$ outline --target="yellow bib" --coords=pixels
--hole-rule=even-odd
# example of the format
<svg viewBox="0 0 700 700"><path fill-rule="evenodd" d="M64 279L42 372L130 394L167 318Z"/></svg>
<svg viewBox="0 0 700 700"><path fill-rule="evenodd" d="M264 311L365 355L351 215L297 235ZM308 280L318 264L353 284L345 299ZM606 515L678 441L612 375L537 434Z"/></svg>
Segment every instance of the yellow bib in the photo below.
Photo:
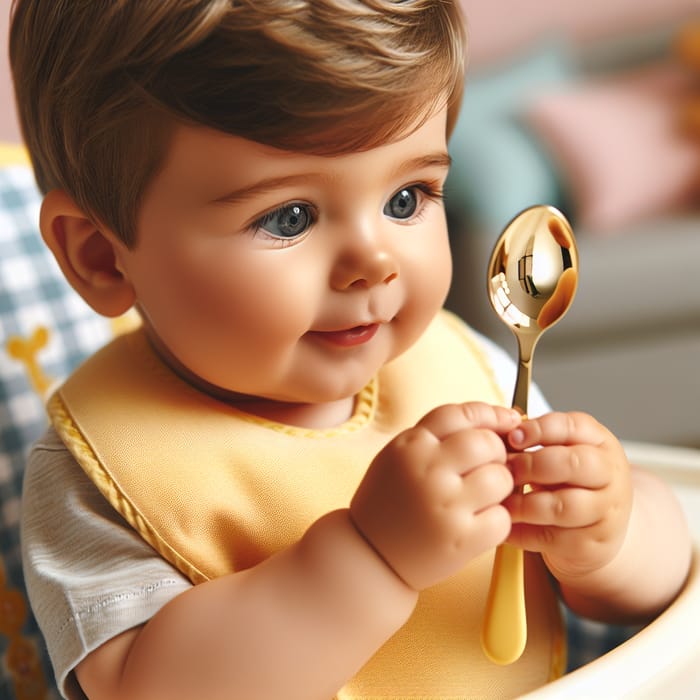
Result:
<svg viewBox="0 0 700 700"><path fill-rule="evenodd" d="M71 452L110 503L165 558L196 583L250 567L298 540L313 521L331 510L347 507L371 460L390 439L440 404L473 400L504 403L490 368L460 321L441 313L414 347L384 367L357 398L353 418L335 429L315 430L286 426L247 414L198 391L176 376L155 354L142 329L116 339L81 366L56 393L48 406L52 421ZM460 574L422 593L413 616L338 694L338 699L403 698L476 698L513 696L540 685L561 672L562 652L561 624L556 599L539 558L528 557L526 587L529 633L528 646L520 660L508 667L494 666L480 649L479 634L493 557L491 552L472 561Z"/></svg>

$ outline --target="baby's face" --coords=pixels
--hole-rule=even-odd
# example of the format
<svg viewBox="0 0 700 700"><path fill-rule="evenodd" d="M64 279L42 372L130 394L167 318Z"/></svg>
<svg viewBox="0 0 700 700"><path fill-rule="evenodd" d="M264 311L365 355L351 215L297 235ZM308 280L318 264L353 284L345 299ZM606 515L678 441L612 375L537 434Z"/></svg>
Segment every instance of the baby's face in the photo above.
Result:
<svg viewBox="0 0 700 700"><path fill-rule="evenodd" d="M120 268L135 290L140 310L163 353L182 373L226 392L292 403L325 403L354 396L382 366L412 345L442 305L449 286L451 267L446 224L440 194L448 169L444 110L403 140L360 153L327 157L286 152L206 129L179 127L163 168L146 191L137 224L138 246L117 251Z"/></svg>

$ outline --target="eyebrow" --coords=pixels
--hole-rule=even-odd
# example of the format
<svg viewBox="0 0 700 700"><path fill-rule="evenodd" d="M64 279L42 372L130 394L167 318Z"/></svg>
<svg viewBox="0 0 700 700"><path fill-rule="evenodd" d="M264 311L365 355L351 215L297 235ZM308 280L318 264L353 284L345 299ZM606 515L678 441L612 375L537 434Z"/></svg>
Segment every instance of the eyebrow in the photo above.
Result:
<svg viewBox="0 0 700 700"><path fill-rule="evenodd" d="M449 169L452 163L452 158L445 150L410 159L400 164L394 174L398 176L405 172L436 167L438 168Z"/></svg>
<svg viewBox="0 0 700 700"><path fill-rule="evenodd" d="M291 175L267 178L243 187L239 188L213 200L213 203L233 204L291 185L303 183L315 178L314 174L294 174ZM409 159L400 164L394 172L393 177L399 176L403 173L432 167L447 168L451 167L452 159L446 151L441 151Z"/></svg>

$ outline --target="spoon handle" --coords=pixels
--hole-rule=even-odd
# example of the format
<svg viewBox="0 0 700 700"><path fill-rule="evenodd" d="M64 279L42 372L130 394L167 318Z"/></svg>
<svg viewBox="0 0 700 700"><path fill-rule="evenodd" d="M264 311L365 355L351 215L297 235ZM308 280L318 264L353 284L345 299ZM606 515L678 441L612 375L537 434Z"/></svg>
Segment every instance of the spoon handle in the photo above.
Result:
<svg viewBox="0 0 700 700"><path fill-rule="evenodd" d="M482 649L490 660L501 665L507 665L516 661L522 654L527 642L527 627L524 585L524 551L507 543L497 546L486 606L481 638ZM531 362L524 362L521 357L512 405L526 417L525 410L528 404Z"/></svg>
<svg viewBox="0 0 700 700"><path fill-rule="evenodd" d="M519 411L525 420L527 416L527 410L531 376L531 361L526 361L519 359L517 378L512 401L512 407Z"/></svg>
<svg viewBox="0 0 700 700"><path fill-rule="evenodd" d="M516 336L518 347L518 362L516 378L511 406L520 412L524 419L527 418L528 407L529 403L529 393L532 375L532 363L534 351L538 339L538 335L525 335L519 332Z"/></svg>
<svg viewBox="0 0 700 700"><path fill-rule="evenodd" d="M491 582L487 600L481 639L482 647L486 655L495 663L503 665L512 663L520 657L525 647L527 639L527 631L524 588L524 555L522 550L504 542L496 550Z"/></svg>

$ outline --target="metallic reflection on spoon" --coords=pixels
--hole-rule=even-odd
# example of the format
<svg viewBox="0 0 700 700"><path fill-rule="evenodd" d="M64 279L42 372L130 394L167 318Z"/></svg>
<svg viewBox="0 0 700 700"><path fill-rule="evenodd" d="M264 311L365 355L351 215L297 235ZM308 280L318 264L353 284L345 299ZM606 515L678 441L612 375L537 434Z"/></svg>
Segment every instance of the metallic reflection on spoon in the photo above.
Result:
<svg viewBox="0 0 700 700"><path fill-rule="evenodd" d="M488 292L491 303L499 317L509 326L516 336L519 350L519 371L512 405L527 415L527 402L534 348L543 331L556 323L567 311L574 297L578 278L578 254L572 230L566 218L555 208L543 205L530 208L519 214L506 228L494 247L488 270Z"/></svg>
<svg viewBox="0 0 700 700"><path fill-rule="evenodd" d="M550 206L541 205L524 210L510 222L496 243L488 266L488 291L490 302L498 315L511 329L517 338L519 355L517 376L512 405L523 414L527 414L533 352L540 335L565 314L573 300L578 280L578 254L571 226L561 212ZM482 647L489 658L500 664L509 664L518 659L524 650L527 639L524 587L523 551L505 543L497 548L482 633Z"/></svg>

